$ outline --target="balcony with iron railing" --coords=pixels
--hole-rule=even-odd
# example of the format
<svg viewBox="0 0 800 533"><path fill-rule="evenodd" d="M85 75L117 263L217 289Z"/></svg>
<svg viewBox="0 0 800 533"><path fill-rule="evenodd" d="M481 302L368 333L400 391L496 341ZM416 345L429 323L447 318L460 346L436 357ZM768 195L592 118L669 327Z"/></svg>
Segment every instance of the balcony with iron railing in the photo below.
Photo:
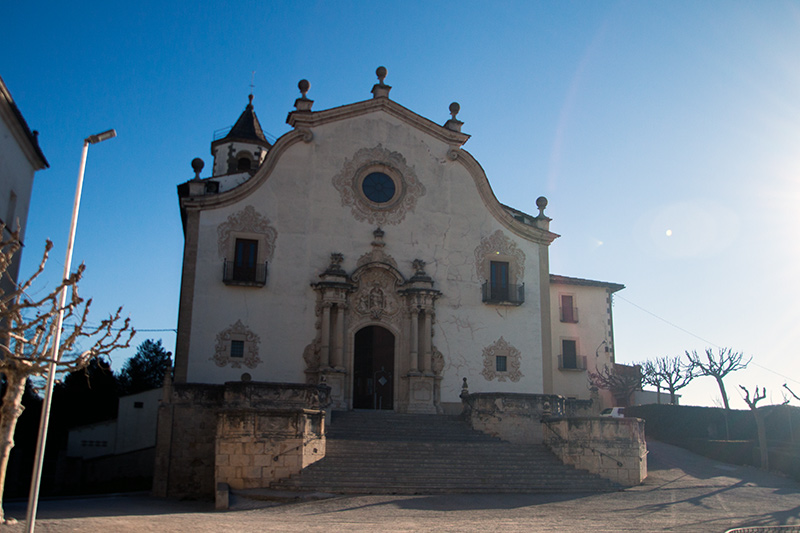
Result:
<svg viewBox="0 0 800 533"><path fill-rule="evenodd" d="M569 307L559 306L560 314L560 321L563 323L578 323L578 307Z"/></svg>
<svg viewBox="0 0 800 533"><path fill-rule="evenodd" d="M487 304L520 306L524 301L525 296L524 289L524 283L520 284L494 285L487 281L482 286L482 301Z"/></svg>
<svg viewBox="0 0 800 533"><path fill-rule="evenodd" d="M266 262L262 264L257 264L253 266L237 265L235 262L224 260L223 267L223 282L228 285L251 286L261 287L265 285L268 271Z"/></svg>
<svg viewBox="0 0 800 533"><path fill-rule="evenodd" d="M587 368L587 357L578 355L564 357L564 354L558 354L558 370L575 371L585 371Z"/></svg>

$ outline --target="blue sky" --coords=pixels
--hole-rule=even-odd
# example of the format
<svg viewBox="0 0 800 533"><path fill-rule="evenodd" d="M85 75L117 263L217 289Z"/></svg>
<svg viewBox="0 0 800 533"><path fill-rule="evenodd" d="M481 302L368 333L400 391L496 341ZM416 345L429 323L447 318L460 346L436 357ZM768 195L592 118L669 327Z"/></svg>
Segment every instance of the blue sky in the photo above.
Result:
<svg viewBox="0 0 800 533"><path fill-rule="evenodd" d="M535 198L547 195L553 231L563 235L551 247L552 272L626 284L613 307L618 361L629 362L723 345L753 356L752 367L728 377L732 405L743 408L736 384L767 386L768 399L779 402L784 381L800 392L800 238L800 59L800 3L716 1L470 2L216 2L10 2L0 20L0 72L31 127L37 130L51 168L36 175L23 268L32 271L45 238L55 240L47 284L52 287L61 272L82 141L86 136L114 127L119 137L90 148L74 261L88 264L81 294L93 297L95 318L123 305L140 332L135 342L158 337L172 351L175 337L175 329L183 241L175 186L193 177L189 161L202 156L210 170L209 146L215 130L232 125L246 104L253 70L256 111L264 129L276 138L288 130L285 119L297 95L297 80L308 78L316 111L369 98L376 66L386 65L393 100L441 124L447 119L449 102L459 101L465 131L473 136L465 146L483 165L499 201L535 213ZM713 380L704 377L685 390L685 403L714 406L719 396ZM129 353L115 356L117 368Z"/></svg>

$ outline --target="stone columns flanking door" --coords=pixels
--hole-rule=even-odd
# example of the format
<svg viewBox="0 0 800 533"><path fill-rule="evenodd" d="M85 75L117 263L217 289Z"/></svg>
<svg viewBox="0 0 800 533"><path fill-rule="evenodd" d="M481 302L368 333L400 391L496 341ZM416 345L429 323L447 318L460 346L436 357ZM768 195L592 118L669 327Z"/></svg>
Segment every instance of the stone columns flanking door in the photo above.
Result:
<svg viewBox="0 0 800 533"><path fill-rule="evenodd" d="M305 350L306 371L308 383L323 382L331 388L332 409L353 409L355 396L360 408L370 403L364 400L367 388L378 395L378 379L382 387L391 379L392 399L384 398L379 402L384 410L388 404L396 412L439 413L437 389L441 380L441 367L435 359L441 357L432 340L435 320L435 302L441 293L433 288L434 282L425 272L425 262L418 259L410 261L415 273L407 280L400 271L395 260L384 252L383 232L379 228L375 233L371 251L361 256L351 274L342 269L343 254L331 253L331 263L312 286L317 293L316 314L316 338ZM355 372L355 353L356 335L367 327L388 330L395 337L390 368L386 368L386 355L374 354L380 368L369 371L375 375L363 377L369 364L370 353L360 352L359 375Z"/></svg>

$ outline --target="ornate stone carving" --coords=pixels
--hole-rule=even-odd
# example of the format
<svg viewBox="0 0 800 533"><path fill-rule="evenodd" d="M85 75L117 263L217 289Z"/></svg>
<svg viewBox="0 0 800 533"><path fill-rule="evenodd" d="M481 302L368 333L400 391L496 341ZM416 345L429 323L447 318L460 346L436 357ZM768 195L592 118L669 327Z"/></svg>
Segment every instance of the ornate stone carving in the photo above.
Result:
<svg viewBox="0 0 800 533"><path fill-rule="evenodd" d="M297 131L302 134L302 139L304 143L309 143L313 140L314 136L313 132L308 128L298 128Z"/></svg>
<svg viewBox="0 0 800 533"><path fill-rule="evenodd" d="M218 367L223 367L230 364L232 368L241 368L242 364L250 368L254 368L263 361L258 357L258 346L260 343L260 337L242 324L241 320L237 320L237 322L216 335L215 355L211 359ZM244 353L242 358L235 358L230 356L231 341L239 340L244 342Z"/></svg>
<svg viewBox="0 0 800 533"><path fill-rule="evenodd" d="M377 268L369 270L360 276L358 289L353 297L355 312L363 316L368 316L375 320L385 320L393 318L399 313L401 306L395 289L396 279L392 274L383 269Z"/></svg>
<svg viewBox="0 0 800 533"><path fill-rule="evenodd" d="M320 366L320 353L319 344L315 341L306 346L303 353L303 358L306 364L307 371L313 372L319 370Z"/></svg>
<svg viewBox="0 0 800 533"><path fill-rule="evenodd" d="M226 222L220 224L217 230L218 234L218 252L220 257L224 257L232 250L231 243L231 237L237 233L252 233L264 235L266 248L264 251L264 256L267 261L271 260L273 255L277 236L277 231L270 225L270 221L255 211L254 206L248 205L243 210L229 216Z"/></svg>
<svg viewBox="0 0 800 533"><path fill-rule="evenodd" d="M483 349L484 364L484 368L481 374L489 381L496 379L499 381L506 381L507 379L513 382L518 382L523 375L520 370L521 364L521 352L511 345L501 336L499 340L487 347ZM506 371L497 371L497 356L506 357Z"/></svg>
<svg viewBox="0 0 800 533"><path fill-rule="evenodd" d="M436 376L441 376L444 366L444 357L441 351L439 351L437 347L432 347L432 370Z"/></svg>
<svg viewBox="0 0 800 533"><path fill-rule="evenodd" d="M379 227L373 232L374 238L373 242L371 244L373 248L371 251L364 254L357 260L357 268L369 263L382 263L390 265L396 269L397 265L396 261L390 256L384 252L385 243L383 241L384 231Z"/></svg>
<svg viewBox="0 0 800 533"><path fill-rule="evenodd" d="M355 153L351 159L346 159L341 171L332 178L332 183L341 196L342 205L351 207L353 216L357 220L382 225L393 225L402 222L408 212L413 212L418 199L425 194L425 187L418 180L414 168L408 166L402 154L389 151L380 144L373 148L363 148ZM362 192L360 184L365 175L372 170L385 172L394 178L396 189L395 196L384 204L376 205L368 200Z"/></svg>
<svg viewBox="0 0 800 533"><path fill-rule="evenodd" d="M476 248L474 253L477 278L482 282L488 280L489 275L486 259L495 256L502 256L509 260L511 271L515 273L516 279L520 280L524 279L524 274L525 256L524 252L517 247L516 243L504 234L502 230L498 230L491 235L481 240L480 244Z"/></svg>
<svg viewBox="0 0 800 533"><path fill-rule="evenodd" d="M334 252L335 253L331 253L330 259L330 263L326 270L324 271L323 276L328 275L346 276L346 272L342 269L341 265L344 259L343 254Z"/></svg>

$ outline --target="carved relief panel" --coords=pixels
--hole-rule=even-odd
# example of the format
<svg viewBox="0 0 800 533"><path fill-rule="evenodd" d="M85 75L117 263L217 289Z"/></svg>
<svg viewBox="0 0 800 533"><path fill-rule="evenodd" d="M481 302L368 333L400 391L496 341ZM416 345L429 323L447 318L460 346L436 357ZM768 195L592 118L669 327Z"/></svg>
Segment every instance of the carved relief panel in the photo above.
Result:
<svg viewBox="0 0 800 533"><path fill-rule="evenodd" d="M254 368L263 361L258 357L260 337L243 324L240 319L237 322L216 335L215 355L210 358L217 366L222 367L229 365L233 368L241 368L243 364L249 368Z"/></svg>
<svg viewBox="0 0 800 533"><path fill-rule="evenodd" d="M378 320L388 322L396 322L399 317L401 306L396 287L397 279L393 274L382 268L371 268L363 273L358 279L358 288L352 297L353 310L361 317L367 317L373 320Z"/></svg>
<svg viewBox="0 0 800 533"><path fill-rule="evenodd" d="M495 380L502 381L509 380L513 382L518 382L523 375L521 371L521 355L520 351L510 344L502 337L502 336L497 341L483 350L484 368L481 374L489 381Z"/></svg>
<svg viewBox="0 0 800 533"><path fill-rule="evenodd" d="M342 169L331 181L341 196L342 205L351 207L353 216L357 220L379 225L393 225L402 222L408 212L413 212L416 206L417 200L425 194L425 187L419 182L414 168L407 165L405 158L402 154L388 150L380 144L372 148L363 148L357 151L351 159L346 159Z"/></svg>

